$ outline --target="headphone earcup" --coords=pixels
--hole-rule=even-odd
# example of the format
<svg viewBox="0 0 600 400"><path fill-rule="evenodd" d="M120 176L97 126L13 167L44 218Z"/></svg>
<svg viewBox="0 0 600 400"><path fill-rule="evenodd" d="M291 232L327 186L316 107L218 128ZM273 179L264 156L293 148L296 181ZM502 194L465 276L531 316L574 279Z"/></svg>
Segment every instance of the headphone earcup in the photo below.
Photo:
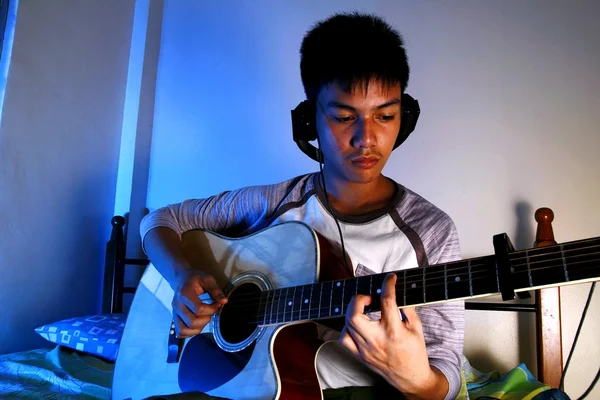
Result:
<svg viewBox="0 0 600 400"><path fill-rule="evenodd" d="M292 126L293 139L296 143L300 150L310 158L318 162L323 162L323 154L316 147L309 143L310 141L317 140L316 117L316 109L315 105L307 100L305 100L299 104L294 110L291 110Z"/></svg>
<svg viewBox="0 0 600 400"><path fill-rule="evenodd" d="M402 109L401 112L401 126L396 141L394 145L394 149L400 146L414 130L420 114L420 109L418 101L408 94L404 93L401 100Z"/></svg>
<svg viewBox="0 0 600 400"><path fill-rule="evenodd" d="M292 123L293 137L296 142L299 140L308 142L317 139L316 120L316 112L314 104L307 100L305 100L299 104L292 112Z"/></svg>

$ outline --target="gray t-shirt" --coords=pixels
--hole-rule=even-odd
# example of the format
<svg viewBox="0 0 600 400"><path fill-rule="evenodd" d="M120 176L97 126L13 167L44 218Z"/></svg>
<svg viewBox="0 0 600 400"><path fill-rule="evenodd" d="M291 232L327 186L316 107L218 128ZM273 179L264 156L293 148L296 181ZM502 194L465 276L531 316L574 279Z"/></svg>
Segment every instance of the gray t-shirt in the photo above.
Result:
<svg viewBox="0 0 600 400"><path fill-rule="evenodd" d="M226 192L203 199L194 199L155 210L142 220L140 230L143 239L148 231L158 226L169 227L179 234L195 229L203 229L232 237L241 237L286 221L302 221L340 250L341 246L338 228L328 208L318 175L314 173L300 176L287 181L271 185L253 186ZM361 216L336 215L343 235L345 249L356 276L421 267L459 260L461 256L457 231L451 218L445 213L419 195L396 183L397 190L391 202L380 210ZM450 389L445 399L455 399L460 389L465 317L462 300L416 307L422 322L430 364L438 368L448 379ZM368 386L376 384L381 378L362 365L353 355L340 345L329 347L318 355L317 368L322 388L334 388L350 386ZM332 334L324 329L323 335Z"/></svg>

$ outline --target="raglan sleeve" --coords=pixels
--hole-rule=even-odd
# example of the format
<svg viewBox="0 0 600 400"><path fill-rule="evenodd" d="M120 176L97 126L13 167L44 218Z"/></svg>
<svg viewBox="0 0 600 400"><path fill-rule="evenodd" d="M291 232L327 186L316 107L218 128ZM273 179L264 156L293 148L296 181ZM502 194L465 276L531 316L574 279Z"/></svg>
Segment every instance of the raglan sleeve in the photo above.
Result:
<svg viewBox="0 0 600 400"><path fill-rule="evenodd" d="M463 301L452 301L438 304L417 307L417 311L422 323L430 365L440 370L447 378L449 385L449 390L445 400L456 399L461 387L461 374L465 324L465 310ZM459 239L455 224L448 218L443 231L443 237L436 241L440 250L432 252L438 256L430 259L430 265L443 264L462 259L461 254Z"/></svg>
<svg viewBox="0 0 600 400"><path fill-rule="evenodd" d="M179 236L188 231L196 229L203 229L222 234L234 236L244 232L250 231L265 221L274 207L273 200L277 193L273 193L274 188L267 186L253 186L231 191L226 191L208 198L186 200L180 203L172 204L155 210L145 216L140 223L140 233L142 240L142 245L145 252L144 239L148 232L157 227L167 227L176 232Z"/></svg>

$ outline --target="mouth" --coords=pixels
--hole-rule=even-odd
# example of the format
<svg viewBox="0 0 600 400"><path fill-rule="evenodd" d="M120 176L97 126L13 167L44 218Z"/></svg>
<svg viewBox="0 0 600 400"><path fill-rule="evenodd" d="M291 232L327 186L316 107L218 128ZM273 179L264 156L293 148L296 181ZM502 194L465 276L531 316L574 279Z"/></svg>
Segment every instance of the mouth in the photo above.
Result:
<svg viewBox="0 0 600 400"><path fill-rule="evenodd" d="M356 166L361 168L368 169L375 167L378 163L379 159L375 157L358 157L351 159L352 164Z"/></svg>

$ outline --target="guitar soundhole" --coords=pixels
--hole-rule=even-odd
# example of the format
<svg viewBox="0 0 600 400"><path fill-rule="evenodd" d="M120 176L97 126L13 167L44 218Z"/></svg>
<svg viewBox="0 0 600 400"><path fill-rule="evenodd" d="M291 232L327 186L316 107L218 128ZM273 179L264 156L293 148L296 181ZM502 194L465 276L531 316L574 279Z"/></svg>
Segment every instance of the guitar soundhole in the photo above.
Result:
<svg viewBox="0 0 600 400"><path fill-rule="evenodd" d="M229 343L234 344L240 343L249 337L255 330L257 326L257 318L259 309L261 292L260 288L256 285L252 283L244 283L234 289L234 290L229 296L229 301L222 309L219 318L220 332L223 339Z"/></svg>

